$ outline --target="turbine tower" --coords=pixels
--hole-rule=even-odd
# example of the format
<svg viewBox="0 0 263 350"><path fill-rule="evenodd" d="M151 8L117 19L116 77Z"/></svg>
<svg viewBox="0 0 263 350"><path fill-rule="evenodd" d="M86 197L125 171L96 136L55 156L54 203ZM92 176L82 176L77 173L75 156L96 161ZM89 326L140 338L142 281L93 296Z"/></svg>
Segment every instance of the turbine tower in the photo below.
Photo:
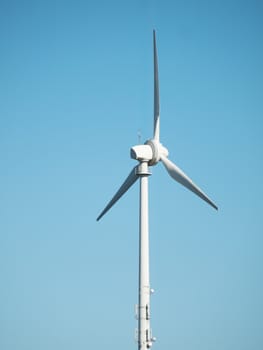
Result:
<svg viewBox="0 0 263 350"><path fill-rule="evenodd" d="M149 170L149 166L153 166L161 161L169 174L172 178L205 201L210 205L217 210L218 208L200 188L196 186L192 180L176 165L168 159L168 150L160 142L160 125L159 90L158 67L155 31L153 31L153 45L154 67L154 123L153 138L146 141L144 145L137 145L132 147L130 151L131 158L140 162L132 170L122 185L117 192L97 218L98 222L104 215L121 197L139 178L140 180L139 231L139 284L138 307L138 350L144 350L149 349L155 339L151 334L150 321L150 297L151 291L149 273L149 241L148 208L148 178L151 174Z"/></svg>

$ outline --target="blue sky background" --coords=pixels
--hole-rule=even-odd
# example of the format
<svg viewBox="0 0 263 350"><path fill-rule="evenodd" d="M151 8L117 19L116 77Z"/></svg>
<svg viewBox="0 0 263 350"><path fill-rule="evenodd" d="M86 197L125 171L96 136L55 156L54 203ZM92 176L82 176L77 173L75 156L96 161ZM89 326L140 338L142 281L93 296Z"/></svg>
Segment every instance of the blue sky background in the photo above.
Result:
<svg viewBox="0 0 263 350"><path fill-rule="evenodd" d="M153 96L152 29L156 27L159 59L161 110L161 141L169 148L170 156L220 207L219 213L173 181L160 165L152 169L150 185L151 285L156 291L152 298L152 328L157 340L154 349L215 350L259 350L263 348L263 227L262 223L263 195L263 117L263 2L258 0L189 1L2 1L0 5L0 213L0 349L7 350L135 349L134 335L134 305L137 301L138 239L138 183L134 186L98 224L95 219L135 164L129 157L129 148L138 142L138 129L144 141L152 136Z"/></svg>

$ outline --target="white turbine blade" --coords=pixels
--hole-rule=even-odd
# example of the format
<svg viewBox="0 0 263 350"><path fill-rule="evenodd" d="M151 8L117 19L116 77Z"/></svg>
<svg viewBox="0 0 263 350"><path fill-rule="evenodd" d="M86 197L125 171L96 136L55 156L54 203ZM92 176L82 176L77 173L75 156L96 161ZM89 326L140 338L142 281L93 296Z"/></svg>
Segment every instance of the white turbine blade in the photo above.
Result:
<svg viewBox="0 0 263 350"><path fill-rule="evenodd" d="M193 183L193 182L183 171L167 158L165 156L161 156L161 159L166 169L171 177L182 185L194 193L209 204L218 211L218 208L208 197L200 188Z"/></svg>
<svg viewBox="0 0 263 350"><path fill-rule="evenodd" d="M136 181L139 177L136 170L137 168L137 166L135 166L130 173L122 185L114 196L108 204L100 214L97 219L98 222L106 212L118 201L121 197Z"/></svg>
<svg viewBox="0 0 263 350"><path fill-rule="evenodd" d="M159 141L160 125L160 117L159 98L159 86L158 69L157 50L156 44L156 40L155 29L153 32L153 36L154 56L154 139L158 141Z"/></svg>

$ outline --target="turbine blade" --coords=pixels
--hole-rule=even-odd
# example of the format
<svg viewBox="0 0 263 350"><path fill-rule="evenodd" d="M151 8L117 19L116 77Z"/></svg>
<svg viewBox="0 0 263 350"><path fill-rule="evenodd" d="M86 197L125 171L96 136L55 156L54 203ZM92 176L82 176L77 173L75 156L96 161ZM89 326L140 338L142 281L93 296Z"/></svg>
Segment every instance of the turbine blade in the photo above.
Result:
<svg viewBox="0 0 263 350"><path fill-rule="evenodd" d="M165 156L161 156L161 159L167 171L172 178L188 189L194 193L209 204L218 211L218 208L208 197L198 186L196 186L193 182L183 171L167 158Z"/></svg>
<svg viewBox="0 0 263 350"><path fill-rule="evenodd" d="M106 212L118 201L121 197L136 181L139 177L137 174L136 170L137 166L135 166L130 173L122 185L114 196L104 209L100 214L96 220L99 221Z"/></svg>
<svg viewBox="0 0 263 350"><path fill-rule="evenodd" d="M154 56L154 139L158 141L159 141L160 125L160 117L159 98L159 87L158 68L157 50L156 43L156 38L155 29L153 32L153 36Z"/></svg>

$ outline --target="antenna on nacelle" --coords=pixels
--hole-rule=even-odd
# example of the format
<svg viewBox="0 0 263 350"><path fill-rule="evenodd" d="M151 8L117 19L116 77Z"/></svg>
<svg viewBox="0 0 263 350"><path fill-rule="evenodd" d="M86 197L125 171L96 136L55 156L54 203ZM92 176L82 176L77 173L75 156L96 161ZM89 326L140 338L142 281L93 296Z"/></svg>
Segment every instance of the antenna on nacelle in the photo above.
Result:
<svg viewBox="0 0 263 350"><path fill-rule="evenodd" d="M137 134L138 140L138 144L141 144L141 140L142 136L141 131L142 130L138 129Z"/></svg>

